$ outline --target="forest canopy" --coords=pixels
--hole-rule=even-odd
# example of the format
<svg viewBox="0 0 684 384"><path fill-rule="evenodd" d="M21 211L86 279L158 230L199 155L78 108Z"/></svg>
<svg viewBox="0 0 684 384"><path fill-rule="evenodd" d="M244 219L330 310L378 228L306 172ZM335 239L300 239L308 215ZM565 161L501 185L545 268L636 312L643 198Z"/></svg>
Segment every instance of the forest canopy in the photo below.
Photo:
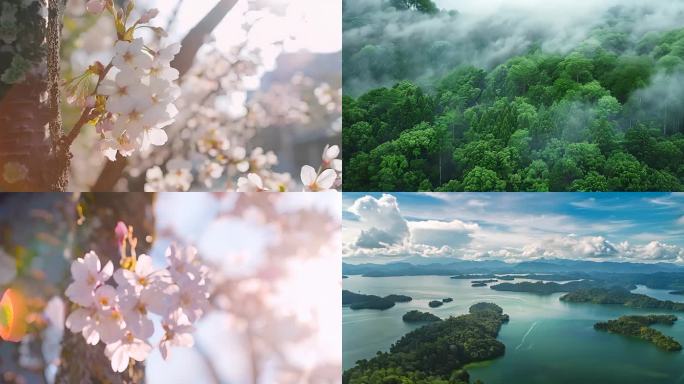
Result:
<svg viewBox="0 0 684 384"><path fill-rule="evenodd" d="M485 59L482 55L507 33L506 24L491 29L483 21L474 27L468 15L450 11L422 11L414 7L401 9L386 2L353 0L345 2L343 133L344 161L349 172L343 187L348 191L678 191L684 189L684 76L684 28L657 29L647 32L637 28L639 11L646 15L663 11L661 2L639 7L627 5L609 8L597 24L572 47L553 47L554 38L531 30L524 33L526 50ZM427 41L436 31L449 32L440 41ZM373 24L383 20L393 24L382 27ZM469 59L457 51L473 52ZM367 90L367 84L381 87Z"/></svg>

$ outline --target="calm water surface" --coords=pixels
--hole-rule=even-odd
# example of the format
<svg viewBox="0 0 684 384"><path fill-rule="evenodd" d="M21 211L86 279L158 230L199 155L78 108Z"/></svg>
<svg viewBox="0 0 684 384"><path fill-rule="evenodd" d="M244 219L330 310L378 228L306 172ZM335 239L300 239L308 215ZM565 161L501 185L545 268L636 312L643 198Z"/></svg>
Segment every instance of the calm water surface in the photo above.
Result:
<svg viewBox="0 0 684 384"><path fill-rule="evenodd" d="M345 369L352 368L356 360L373 357L378 350L385 351L404 334L420 326L405 324L401 319L403 314L412 309L431 312L443 318L466 313L470 305L482 301L493 302L502 307L512 320L502 327L498 339L506 345L506 353L504 357L485 363L471 364L468 368L472 381L479 378L487 384L573 384L584 383L621 384L671 384L684 383L684 353L678 352L670 353L661 351L651 344L638 340L593 330L593 323L629 314L674 313L665 311L634 310L619 306L565 303L558 300L562 293L544 296L527 293L501 292L492 290L487 287L473 288L469 280L457 280L442 276L421 276L372 278L352 276L343 280L343 288L355 292L384 296L392 293L410 295L414 301L407 303L400 303L385 311L343 309L343 363ZM684 313L680 313L680 320L673 326L656 326L660 331L684 343ZM684 296L671 295L665 290L655 290L640 286L634 291L664 300L684 301ZM428 301L450 297L455 300L435 309L428 308Z"/></svg>

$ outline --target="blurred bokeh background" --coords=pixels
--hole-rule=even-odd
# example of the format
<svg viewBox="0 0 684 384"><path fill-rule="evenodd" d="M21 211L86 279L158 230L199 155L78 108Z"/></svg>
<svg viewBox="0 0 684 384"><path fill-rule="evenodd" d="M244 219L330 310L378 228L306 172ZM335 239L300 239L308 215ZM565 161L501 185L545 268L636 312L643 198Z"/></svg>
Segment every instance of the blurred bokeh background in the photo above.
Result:
<svg viewBox="0 0 684 384"><path fill-rule="evenodd" d="M122 220L134 226L134 232L141 242L140 251L147 249L157 265L163 265L165 249L172 243L197 246L201 259L212 268L211 308L197 325L193 348L174 348L168 360L164 361L158 351L153 352L142 367L148 383L339 383L341 379L340 225L341 199L338 193L238 194L186 193L114 194L0 194L0 230L3 240L0 250L0 292L10 287L24 293L29 304L29 334L19 343L0 342L0 383L50 383L78 382L60 371L63 367L76 364L92 377L77 377L97 381L95 372L102 361L85 358L81 361L63 361L59 343L71 334L63 326L64 312L69 310L63 301L64 289L70 280L69 267L71 260L93 248L103 260L118 261L113 229L115 221ZM162 335L156 333L152 341L158 341Z"/></svg>

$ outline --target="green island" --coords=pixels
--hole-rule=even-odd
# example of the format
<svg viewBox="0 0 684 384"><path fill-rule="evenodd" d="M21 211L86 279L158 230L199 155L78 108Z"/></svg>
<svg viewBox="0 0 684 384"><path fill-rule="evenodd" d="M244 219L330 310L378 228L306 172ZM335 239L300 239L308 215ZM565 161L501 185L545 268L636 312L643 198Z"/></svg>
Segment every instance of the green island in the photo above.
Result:
<svg viewBox="0 0 684 384"><path fill-rule="evenodd" d="M443 302L439 300L431 300L428 305L432 308L436 308L442 306L443 304Z"/></svg>
<svg viewBox="0 0 684 384"><path fill-rule="evenodd" d="M610 304L622 305L626 307L646 309L654 309L678 311L684 311L684 303L679 303L668 300L664 301L653 298L646 295L631 293L628 289L617 287L611 288L598 288L582 289L563 295L560 299L561 301L579 303Z"/></svg>
<svg viewBox="0 0 684 384"><path fill-rule="evenodd" d="M466 279L470 280L475 279L489 279L500 278L493 274L458 274L460 275L456 275L449 277L452 279Z"/></svg>
<svg viewBox="0 0 684 384"><path fill-rule="evenodd" d="M368 295L356 293L347 290L343 290L342 297L342 306L349 306L351 310L368 309L386 310L394 306L396 302L407 302L413 299L411 297L403 295L389 295L385 297L381 297L376 295Z"/></svg>
<svg viewBox="0 0 684 384"><path fill-rule="evenodd" d="M658 324L673 325L677 318L675 315L649 315L645 316L633 315L631 316L623 316L615 320L610 320L606 322L598 322L593 326L596 330L634 337L650 342L659 348L668 351L680 351L682 348L681 344L671 337L665 335L659 331L649 327L654 324Z"/></svg>
<svg viewBox="0 0 684 384"><path fill-rule="evenodd" d="M489 283L493 283L499 281L496 279L487 279L483 280L475 280L471 281L471 286L474 287L486 287Z"/></svg>
<svg viewBox="0 0 684 384"><path fill-rule="evenodd" d="M405 322L428 322L441 321L441 318L435 315L428 312L423 312L416 310L412 310L403 315L402 320Z"/></svg>
<svg viewBox="0 0 684 384"><path fill-rule="evenodd" d="M393 294L383 297L388 300L392 301L396 303L403 303L412 301L412 297L404 295L394 294Z"/></svg>
<svg viewBox="0 0 684 384"><path fill-rule="evenodd" d="M598 283L589 281L575 281L566 283L546 282L537 281L537 282L504 283L489 286L491 289L499 291L522 292L526 292L545 295L562 292L571 292L579 289L597 286Z"/></svg>
<svg viewBox="0 0 684 384"><path fill-rule="evenodd" d="M453 317L426 325L406 334L390 348L389 352L378 352L374 358L357 361L355 366L343 373L343 384L382 384L386 383L411 384L470 384L469 373L462 368L468 363L490 360L504 355L506 346L496 339L502 325L510 319L504 314L502 308L492 303L479 303L470 307L469 314Z"/></svg>
<svg viewBox="0 0 684 384"><path fill-rule="evenodd" d="M448 303L453 301L453 298L449 298L451 297L442 299L443 304L444 303Z"/></svg>

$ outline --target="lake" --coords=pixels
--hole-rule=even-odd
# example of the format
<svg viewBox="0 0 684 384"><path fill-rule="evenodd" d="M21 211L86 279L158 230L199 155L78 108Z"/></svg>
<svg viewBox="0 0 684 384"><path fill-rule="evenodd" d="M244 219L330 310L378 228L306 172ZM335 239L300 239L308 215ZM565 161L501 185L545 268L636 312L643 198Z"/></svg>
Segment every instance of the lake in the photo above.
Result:
<svg viewBox="0 0 684 384"><path fill-rule="evenodd" d="M580 383L625 384L669 384L684 383L684 352L664 352L647 342L618 335L595 331L592 324L628 314L656 314L676 312L631 309L620 306L570 303L561 302L558 294L544 296L526 293L492 291L489 287L472 288L470 280L458 280L443 276L371 277L351 276L343 281L343 288L353 292L383 296L390 294L404 294L413 297L413 302L397 304L386 311L343 309L343 369L352 368L356 360L373 357L378 350L385 351L404 334L422 325L404 323L401 318L404 313L414 309L431 312L442 318L466 313L472 304L483 301L497 303L510 317L510 322L503 326L498 338L507 347L504 357L487 362L468 365L467 369L471 375L471 383L478 379L488 384L576 384ZM673 326L655 325L656 329L684 344L684 317ZM684 301L684 296L669 295L668 291L651 289L641 286L632 292L645 294L663 300ZM434 309L428 307L428 301L450 297L455 301Z"/></svg>

